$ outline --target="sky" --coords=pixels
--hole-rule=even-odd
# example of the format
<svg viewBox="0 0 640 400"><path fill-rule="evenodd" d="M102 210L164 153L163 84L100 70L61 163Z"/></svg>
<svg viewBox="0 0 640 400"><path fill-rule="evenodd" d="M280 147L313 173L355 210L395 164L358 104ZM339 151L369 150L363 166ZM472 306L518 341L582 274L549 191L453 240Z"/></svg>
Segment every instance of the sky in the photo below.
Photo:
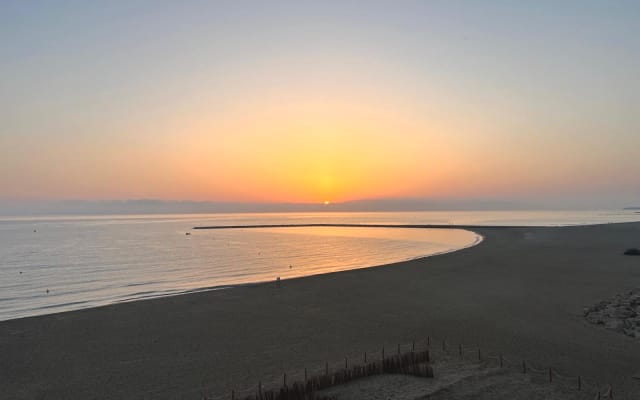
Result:
<svg viewBox="0 0 640 400"><path fill-rule="evenodd" d="M4 0L0 4L0 202L139 199L287 203L351 202L366 199L490 199L615 207L640 205L640 23L640 4L636 1L545 1L525 2L503 1L181 1L37 2Z"/></svg>

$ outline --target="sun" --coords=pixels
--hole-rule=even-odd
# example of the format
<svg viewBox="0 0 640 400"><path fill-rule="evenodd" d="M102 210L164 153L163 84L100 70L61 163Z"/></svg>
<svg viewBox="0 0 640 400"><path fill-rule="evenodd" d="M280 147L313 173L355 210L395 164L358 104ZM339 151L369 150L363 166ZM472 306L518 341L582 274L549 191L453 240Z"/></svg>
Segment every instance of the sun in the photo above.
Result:
<svg viewBox="0 0 640 400"><path fill-rule="evenodd" d="M325 206L330 204L331 203L327 200L326 199L323 203Z"/></svg>

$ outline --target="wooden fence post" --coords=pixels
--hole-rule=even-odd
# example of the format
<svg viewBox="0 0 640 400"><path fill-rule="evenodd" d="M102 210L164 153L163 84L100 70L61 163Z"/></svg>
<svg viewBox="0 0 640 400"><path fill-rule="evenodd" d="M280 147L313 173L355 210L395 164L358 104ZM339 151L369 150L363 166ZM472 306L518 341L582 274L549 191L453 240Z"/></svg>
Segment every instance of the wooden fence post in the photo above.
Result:
<svg viewBox="0 0 640 400"><path fill-rule="evenodd" d="M478 361L481 361L481 351L482 350L478 349Z"/></svg>
<svg viewBox="0 0 640 400"><path fill-rule="evenodd" d="M415 352L415 341L412 341L412 352Z"/></svg>
<svg viewBox="0 0 640 400"><path fill-rule="evenodd" d="M549 368L549 381L551 384L553 380L552 377L552 368Z"/></svg>
<svg viewBox="0 0 640 400"><path fill-rule="evenodd" d="M283 376L283 386L287 387L285 386L287 386L286 381L286 373L284 373Z"/></svg>
<svg viewBox="0 0 640 400"><path fill-rule="evenodd" d="M345 357L345 370L348 369L348 359L349 358Z"/></svg>
<svg viewBox="0 0 640 400"><path fill-rule="evenodd" d="M463 352L462 348L462 344L459 344L459 356L462 357Z"/></svg>
<svg viewBox="0 0 640 400"><path fill-rule="evenodd" d="M500 368L503 368L503 357L501 353L500 354L499 356Z"/></svg>
<svg viewBox="0 0 640 400"><path fill-rule="evenodd" d="M523 370L523 374L526 374L526 361L523 361L522 364Z"/></svg>
<svg viewBox="0 0 640 400"><path fill-rule="evenodd" d="M231 400L235 400L235 392L233 389L231 395Z"/></svg>
<svg viewBox="0 0 640 400"><path fill-rule="evenodd" d="M326 362L325 367L325 375L328 375L328 370L329 372L328 366L328 362Z"/></svg>
<svg viewBox="0 0 640 400"><path fill-rule="evenodd" d="M446 351L446 341L447 340L443 339L442 344L442 348L443 352Z"/></svg>
<svg viewBox="0 0 640 400"><path fill-rule="evenodd" d="M400 344L398 344L397 347L397 354L400 355Z"/></svg>
<svg viewBox="0 0 640 400"><path fill-rule="evenodd" d="M427 347L430 347L430 336L428 336L427 339Z"/></svg>
<svg viewBox="0 0 640 400"><path fill-rule="evenodd" d="M367 361L367 354L368 353L364 352L364 362L366 365Z"/></svg>
<svg viewBox="0 0 640 400"><path fill-rule="evenodd" d="M582 390L581 389L581 376L578 376L578 391Z"/></svg>
<svg viewBox="0 0 640 400"><path fill-rule="evenodd" d="M382 349L382 359L384 362L385 356L385 349L383 344Z"/></svg>

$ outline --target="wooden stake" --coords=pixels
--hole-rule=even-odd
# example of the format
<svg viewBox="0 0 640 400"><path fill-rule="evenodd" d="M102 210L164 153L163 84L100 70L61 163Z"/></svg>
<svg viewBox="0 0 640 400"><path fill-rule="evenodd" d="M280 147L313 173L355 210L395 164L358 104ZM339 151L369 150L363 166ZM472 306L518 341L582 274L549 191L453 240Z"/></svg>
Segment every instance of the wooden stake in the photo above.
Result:
<svg viewBox="0 0 640 400"><path fill-rule="evenodd" d="M581 376L578 376L578 389L580 392L581 388Z"/></svg>
<svg viewBox="0 0 640 400"><path fill-rule="evenodd" d="M501 353L499 356L500 368L504 367L503 366L503 357Z"/></svg>
<svg viewBox="0 0 640 400"><path fill-rule="evenodd" d="M527 369L526 368L526 361L523 361L522 365L523 369L523 374L526 374Z"/></svg>

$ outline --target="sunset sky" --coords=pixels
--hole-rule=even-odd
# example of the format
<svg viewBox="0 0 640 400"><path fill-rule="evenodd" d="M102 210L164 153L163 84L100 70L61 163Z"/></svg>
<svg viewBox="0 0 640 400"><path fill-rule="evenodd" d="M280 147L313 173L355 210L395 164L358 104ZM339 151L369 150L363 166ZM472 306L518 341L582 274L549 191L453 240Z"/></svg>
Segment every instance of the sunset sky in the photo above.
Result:
<svg viewBox="0 0 640 400"><path fill-rule="evenodd" d="M0 200L139 199L264 202L336 202L376 198L420 198L591 199L606 205L639 205L640 189L640 2L624 1L493 1L316 1L194 1L50 2L2 1L0 13Z"/></svg>

